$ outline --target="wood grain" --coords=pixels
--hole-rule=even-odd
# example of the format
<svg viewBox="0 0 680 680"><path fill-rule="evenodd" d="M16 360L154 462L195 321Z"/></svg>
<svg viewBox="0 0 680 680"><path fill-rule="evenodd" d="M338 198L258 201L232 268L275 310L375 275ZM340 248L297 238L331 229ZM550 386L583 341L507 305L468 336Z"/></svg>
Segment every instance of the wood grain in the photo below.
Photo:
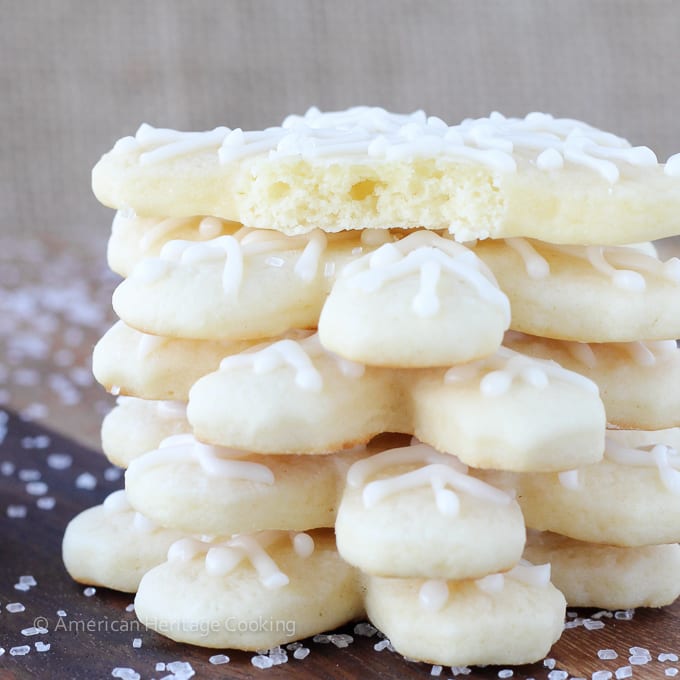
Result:
<svg viewBox="0 0 680 680"><path fill-rule="evenodd" d="M431 665L412 663L387 650L377 652L372 648L379 638L354 635L354 642L344 649L304 640L311 653L306 659L298 661L289 653L289 662L265 671L253 667L249 653L205 649L176 644L140 627L127 608L133 597L100 588L91 598L65 573L60 554L61 537L67 521L82 509L101 502L106 495L122 485L122 479L107 482L104 475L110 466L101 454L10 414L6 435L0 451L0 547L0 646L6 650L0 658L0 679L70 679L111 678L114 667L133 667L143 678L162 678L169 673L155 670L157 662L189 661L198 678L262 678L265 672L276 678L300 677L321 679L394 678L431 678ZM580 626L567 630L550 654L556 668L569 672L569 676L589 678L596 670L614 671L628 665L629 649L634 646L647 647L653 658L648 664L633 667L633 678L665 678L664 670L680 664L656 660L659 653L680 653L680 604L660 610L637 610L632 620L600 619L605 627L592 631ZM57 502L51 511L36 507L37 496L28 494L21 470L37 470L48 487L47 495ZM548 679L551 661L511 669L514 678ZM71 454L74 463L66 470L55 470L47 464L47 455L57 452ZM504 667L473 668L465 677L474 680L503 677ZM83 472L91 472L98 481L94 491L77 488L74 480ZM38 617L46 618L48 633L26 637L21 630L33 626ZM21 575L32 575L38 584L25 593L14 588ZM212 655L224 652L231 658L230 664L214 665L208 661ZM25 518L8 518L8 506L26 506ZM612 660L599 660L597 651L612 648L619 656ZM28 644L32 650L24 656L10 656L9 649ZM6 606L19 601L26 607L24 612L9 613ZM49 445L43 448L29 448L43 442L34 438L43 435L49 436ZM33 645L38 641L51 644L49 651L38 652ZM593 615L592 609L574 612L583 619ZM142 647L136 650L132 645L133 638L142 638ZM444 668L440 677L452 678L452 669ZM354 634L351 625L339 632ZM67 611L67 616L59 618L57 610Z"/></svg>

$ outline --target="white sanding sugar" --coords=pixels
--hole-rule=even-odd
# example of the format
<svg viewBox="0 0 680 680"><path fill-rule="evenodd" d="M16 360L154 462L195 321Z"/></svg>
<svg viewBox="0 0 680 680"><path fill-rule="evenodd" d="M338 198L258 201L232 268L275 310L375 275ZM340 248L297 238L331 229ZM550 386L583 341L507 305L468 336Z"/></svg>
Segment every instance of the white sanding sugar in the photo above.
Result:
<svg viewBox="0 0 680 680"><path fill-rule="evenodd" d="M189 662L175 661L166 664L166 670L170 671L171 675L165 676L160 680L188 680L195 675L195 671Z"/></svg>
<svg viewBox="0 0 680 680"><path fill-rule="evenodd" d="M636 646L632 646L634 647L629 648L629 652L631 655L648 656L651 660L651 655L648 649L642 647Z"/></svg>
<svg viewBox="0 0 680 680"><path fill-rule="evenodd" d="M2 647L0 647L0 656L3 656L5 653L5 649Z"/></svg>
<svg viewBox="0 0 680 680"><path fill-rule="evenodd" d="M39 470L33 469L21 469L18 473L19 479L24 482L30 482L39 480L41 478L41 474Z"/></svg>
<svg viewBox="0 0 680 680"><path fill-rule="evenodd" d="M38 498L36 502L36 506L40 509L45 510L51 510L56 506L56 501L54 497L48 496L44 496L39 498Z"/></svg>
<svg viewBox="0 0 680 680"><path fill-rule="evenodd" d="M381 640L375 644L374 645L374 650L380 652L391 647L391 643L390 643L389 639L385 638L386 639Z"/></svg>
<svg viewBox="0 0 680 680"><path fill-rule="evenodd" d="M30 495L38 496L42 496L46 494L48 490L48 486L45 482L41 481L34 481L28 483L25 488L27 493Z"/></svg>
<svg viewBox="0 0 680 680"><path fill-rule="evenodd" d="M135 603L131 603L127 605L125 609L126 612L134 612L135 609L134 604ZM165 669L160 669L163 670Z"/></svg>
<svg viewBox="0 0 680 680"><path fill-rule="evenodd" d="M615 612L614 617L618 620L633 620L635 609L627 609L625 610L620 610Z"/></svg>
<svg viewBox="0 0 680 680"><path fill-rule="evenodd" d="M12 656L21 656L25 655L29 653L31 649L29 645L24 645L20 646L17 646L10 648L9 653Z"/></svg>
<svg viewBox="0 0 680 680"><path fill-rule="evenodd" d="M269 657L274 665L279 665L287 663L288 659L288 656L286 651L280 647L276 647L269 650Z"/></svg>
<svg viewBox="0 0 680 680"><path fill-rule="evenodd" d="M21 630L21 634L25 636L32 636L40 634L45 634L49 631L44 627L40 627L30 626L32 627L25 628Z"/></svg>
<svg viewBox="0 0 680 680"><path fill-rule="evenodd" d="M679 672L677 668L673 667L665 669L665 675L671 677L675 677L678 673Z"/></svg>
<svg viewBox="0 0 680 680"><path fill-rule="evenodd" d="M597 654L599 659L604 660L608 660L617 659L618 655L615 650L611 649L600 649Z"/></svg>
<svg viewBox="0 0 680 680"><path fill-rule="evenodd" d="M471 669L467 666L451 666L450 669L453 676L465 676L471 674Z"/></svg>
<svg viewBox="0 0 680 680"><path fill-rule="evenodd" d="M88 490L92 490L96 488L97 484L97 481L93 474L87 472L82 473L76 478L75 483L76 488Z"/></svg>
<svg viewBox="0 0 680 680"><path fill-rule="evenodd" d="M30 590L30 586L26 584L18 583L14 585L14 589L21 591L26 592Z"/></svg>
<svg viewBox="0 0 680 680"><path fill-rule="evenodd" d="M111 673L112 677L117 678L121 680L140 680L140 674L135 671L131 668L123 667L115 667Z"/></svg>
<svg viewBox="0 0 680 680"><path fill-rule="evenodd" d="M293 651L303 646L301 642L293 642L286 645L286 649L290 651Z"/></svg>
<svg viewBox="0 0 680 680"><path fill-rule="evenodd" d="M321 644L328 644L330 643L330 639L328 635L324 634L316 634L312 639L314 643Z"/></svg>
<svg viewBox="0 0 680 680"><path fill-rule="evenodd" d="M331 634L329 637L330 641L335 647L340 648L345 648L354 642L354 638L347 634Z"/></svg>
<svg viewBox="0 0 680 680"><path fill-rule="evenodd" d="M633 673L631 666L625 666L618 668L615 672L615 678L618 680L623 680L632 677Z"/></svg>
<svg viewBox="0 0 680 680"><path fill-rule="evenodd" d="M262 669L267 669L273 667L274 663L268 656L262 655L256 655L251 658L251 664L257 668Z"/></svg>
<svg viewBox="0 0 680 680"><path fill-rule="evenodd" d="M610 680L613 676L612 672L604 670L598 670L593 673L590 680Z"/></svg>
<svg viewBox="0 0 680 680"><path fill-rule="evenodd" d="M209 663L215 665L219 665L229 663L230 660L229 657L223 654L218 654L210 657L209 659Z"/></svg>
<svg viewBox="0 0 680 680"><path fill-rule="evenodd" d="M120 479L122 475L122 471L120 468L111 466L107 468L104 472L104 479L111 482L116 481Z"/></svg>
<svg viewBox="0 0 680 680"><path fill-rule="evenodd" d="M83 590L83 594L87 597L92 597L96 592L96 588L92 587L87 587Z"/></svg>
<svg viewBox="0 0 680 680"><path fill-rule="evenodd" d="M433 665L430 674L432 676L438 677L441 675L443 668L441 665Z"/></svg>
<svg viewBox="0 0 680 680"><path fill-rule="evenodd" d="M65 610L61 609L60 609L55 613L60 617L65 617L67 616L67 612Z"/></svg>
<svg viewBox="0 0 680 680"><path fill-rule="evenodd" d="M503 679L505 678L509 678L513 677L514 673L511 669L503 669L498 672L498 677Z"/></svg>
<svg viewBox="0 0 680 680"><path fill-rule="evenodd" d="M567 680L569 674L565 671L561 670L551 670L548 674L548 680Z"/></svg>
<svg viewBox="0 0 680 680"><path fill-rule="evenodd" d="M73 457L69 454L63 453L52 453L47 456L46 462L47 461L48 468L49 467L56 470L63 470L69 468L72 464Z"/></svg>
<svg viewBox="0 0 680 680"><path fill-rule="evenodd" d="M294 659L300 660L305 659L310 653L310 649L302 646L294 650L293 655Z"/></svg>
<svg viewBox="0 0 680 680"><path fill-rule="evenodd" d="M613 614L611 611L607 610L601 610L597 612L593 614L592 614L590 618L596 620L603 618L613 618Z"/></svg>
<svg viewBox="0 0 680 680"><path fill-rule="evenodd" d="M367 622L362 622L355 625L353 630L354 634L359 636L366 637L372 637L377 633L377 629L371 624Z"/></svg>
<svg viewBox="0 0 680 680"><path fill-rule="evenodd" d="M583 623L584 628L588 630L596 630L604 628L605 626L604 622L600 620L585 619Z"/></svg>
<svg viewBox="0 0 680 680"><path fill-rule="evenodd" d="M19 583L27 585L31 587L36 586L37 586L37 582L34 577L35 576L29 575L21 575L19 578Z"/></svg>
<svg viewBox="0 0 680 680"><path fill-rule="evenodd" d="M549 669L554 669L556 665L556 662L554 658L545 658L543 661L543 666Z"/></svg>
<svg viewBox="0 0 680 680"><path fill-rule="evenodd" d="M166 664L163 662L157 662L155 666L155 670L158 671L165 671L166 669Z"/></svg>
<svg viewBox="0 0 680 680"><path fill-rule="evenodd" d="M142 644L142 639L140 638L134 638L132 642L132 644L133 648L137 649L141 648Z"/></svg>
<svg viewBox="0 0 680 680"><path fill-rule="evenodd" d="M27 507L24 505L8 505L6 510L6 514L8 518L15 519L25 518L27 514Z"/></svg>
<svg viewBox="0 0 680 680"><path fill-rule="evenodd" d="M0 465L0 473L4 476L9 476L13 474L16 468L15 464L9 461L3 461Z"/></svg>
<svg viewBox="0 0 680 680"><path fill-rule="evenodd" d="M37 652L45 652L49 651L51 647L51 643L45 643L41 641L36 641L38 642L35 642L34 646Z"/></svg>
<svg viewBox="0 0 680 680"><path fill-rule="evenodd" d="M25 611L25 606L21 603L16 602L7 604L5 608L7 612L12 613L19 613Z"/></svg>
<svg viewBox="0 0 680 680"><path fill-rule="evenodd" d="M678 661L678 655L673 653L662 653L657 656L659 662L668 662L666 661L674 662Z"/></svg>
<svg viewBox="0 0 680 680"><path fill-rule="evenodd" d="M651 657L644 655L632 655L628 657L629 664L634 665L645 665L651 661Z"/></svg>

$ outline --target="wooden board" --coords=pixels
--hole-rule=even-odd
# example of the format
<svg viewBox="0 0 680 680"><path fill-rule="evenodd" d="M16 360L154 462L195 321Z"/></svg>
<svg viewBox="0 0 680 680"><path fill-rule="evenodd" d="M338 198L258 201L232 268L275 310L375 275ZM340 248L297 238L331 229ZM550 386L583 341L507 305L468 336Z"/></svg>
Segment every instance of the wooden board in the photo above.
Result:
<svg viewBox="0 0 680 680"><path fill-rule="evenodd" d="M94 596L85 597L83 586L74 583L65 571L60 558L61 537L67 521L81 510L102 501L107 494L122 486L122 478L107 481L115 472L101 454L9 414L4 441L0 446L0 646L6 651L0 657L0 679L72 679L111 678L114 667L133 668L142 679L172 676L168 671L156 671L156 663L189 662L197 678L262 678L265 672L276 678L431 678L431 665L409 662L389 650L375 651L378 635L369 638L354 634L352 625L340 631L354 636L354 642L346 648L304 640L311 653L304 660L296 660L289 651L289 662L264 671L251 665L252 653L209 650L177 644L141 628L127 608L133 597L99 588ZM590 678L595 670L615 671L629 665L630 647L647 647L653 660L646 664L632 666L633 678L666 678L665 669L680 666L680 662L658 661L659 653L680 653L680 604L660 610L638 610L630 621L602 616L603 628L589 629L580 624L566 631L551 653L551 660L512 669L501 667L474 668L464 677L474 680L507 677L510 669L513 680L525 678L548 679L552 668L567 671L570 677ZM67 469L56 469L48 464L48 455L61 452L72 456L72 464ZM76 478L88 471L98 481L95 489L76 488ZM21 576L33 576L38 584L27 591L14 589ZM43 495L31 495L43 489L26 486L37 472L48 487ZM226 653L231 659L227 665L212 665L208 659L217 653ZM39 624L49 630L44 634L26 636L20 631ZM50 510L37 507L38 498L55 498L55 507ZM22 656L10 656L10 648L30 644L30 652ZM611 660L598 659L598 650L613 649L619 656ZM8 603L23 603L25 611L10 614ZM598 615L592 610L571 612L582 619ZM36 651L36 641L51 645L48 651ZM450 678L455 674L445 667L439 677ZM9 517L24 507L25 517ZM140 638L143 646L134 649L133 639ZM0 419L0 440L4 427Z"/></svg>

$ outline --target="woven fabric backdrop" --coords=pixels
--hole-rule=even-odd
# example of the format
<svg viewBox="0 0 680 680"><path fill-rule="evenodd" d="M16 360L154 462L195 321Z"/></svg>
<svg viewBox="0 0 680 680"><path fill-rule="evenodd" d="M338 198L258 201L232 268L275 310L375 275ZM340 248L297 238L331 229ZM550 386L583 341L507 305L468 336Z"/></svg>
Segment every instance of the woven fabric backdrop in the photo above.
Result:
<svg viewBox="0 0 680 680"><path fill-rule="evenodd" d="M365 102L403 112L421 108L450 122L496 110L518 116L535 109L586 120L653 147L662 159L680 148L680 1L665 0L0 0L0 128L2 132L0 168L1 234L44 231L64 233L68 238L105 237L112 215L97 204L89 191L89 169L118 137L134 132L141 121L183 129L205 129L221 124L254 128L278 123L288 112L302 112L312 103L331 110Z"/></svg>

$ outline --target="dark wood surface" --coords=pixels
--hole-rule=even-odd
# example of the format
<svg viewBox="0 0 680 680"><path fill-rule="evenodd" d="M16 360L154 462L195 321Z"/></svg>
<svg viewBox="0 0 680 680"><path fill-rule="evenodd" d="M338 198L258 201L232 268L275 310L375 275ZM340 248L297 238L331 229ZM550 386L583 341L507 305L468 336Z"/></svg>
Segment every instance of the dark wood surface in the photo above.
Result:
<svg viewBox="0 0 680 680"><path fill-rule="evenodd" d="M5 651L0 657L0 679L70 679L111 678L114 667L133 668L142 679L166 677L169 671L155 671L156 663L189 662L197 678L261 678L265 673L275 677L336 678L429 678L433 667L407 661L389 650L375 651L373 647L381 638L353 635L354 642L345 648L304 640L311 653L304 660L296 660L289 651L289 662L263 671L250 664L253 654L226 650L210 650L176 644L138 626L133 612L125 611L133 596L99 588L91 598L84 595L83 586L73 582L65 571L60 558L61 535L68 520L81 510L100 502L109 493L122 485L122 479L107 480L104 473L111 467L100 453L87 449L66 438L10 415L4 440L0 447L0 644ZM567 671L570 677L591 678L593 672L606 669L614 674L618 668L629 665L630 647L647 647L653 659L647 664L633 667L633 678L666 678L665 669L680 666L680 662L659 662L657 656L662 653L680 653L680 606L676 604L661 610L637 610L631 620L603 617L604 628L589 630L581 625L567 630L551 652L555 669ZM36 506L37 496L29 494L24 470L37 470L49 489L42 497L53 497L57 503L51 511ZM542 662L512 669L514 678L548 679L552 662ZM474 680L505 677L504 667L473 668L467 678ZM66 453L74 457L71 467L59 471L46 463L50 453ZM90 472L98 480L95 490L78 489L75 481L82 472ZM24 593L14 587L22 575L32 575L38 584ZM35 625L48 627L46 634L23 636L21 630ZM212 665L208 658L219 653L226 653L232 661L224 665ZM26 506L26 517L8 517L8 506ZM10 648L29 644L32 650L24 656L10 656ZM615 660L598 659L600 649L613 649L619 655ZM10 614L7 603L21 602L26 610ZM35 642L50 643L49 651L37 652ZM582 610L571 613L586 619L596 612ZM439 677L450 678L455 674L445 667ZM142 638L142 648L133 648L133 638ZM340 632L353 634L353 625ZM68 614L60 620L59 609ZM50 440L35 440L43 434Z"/></svg>

